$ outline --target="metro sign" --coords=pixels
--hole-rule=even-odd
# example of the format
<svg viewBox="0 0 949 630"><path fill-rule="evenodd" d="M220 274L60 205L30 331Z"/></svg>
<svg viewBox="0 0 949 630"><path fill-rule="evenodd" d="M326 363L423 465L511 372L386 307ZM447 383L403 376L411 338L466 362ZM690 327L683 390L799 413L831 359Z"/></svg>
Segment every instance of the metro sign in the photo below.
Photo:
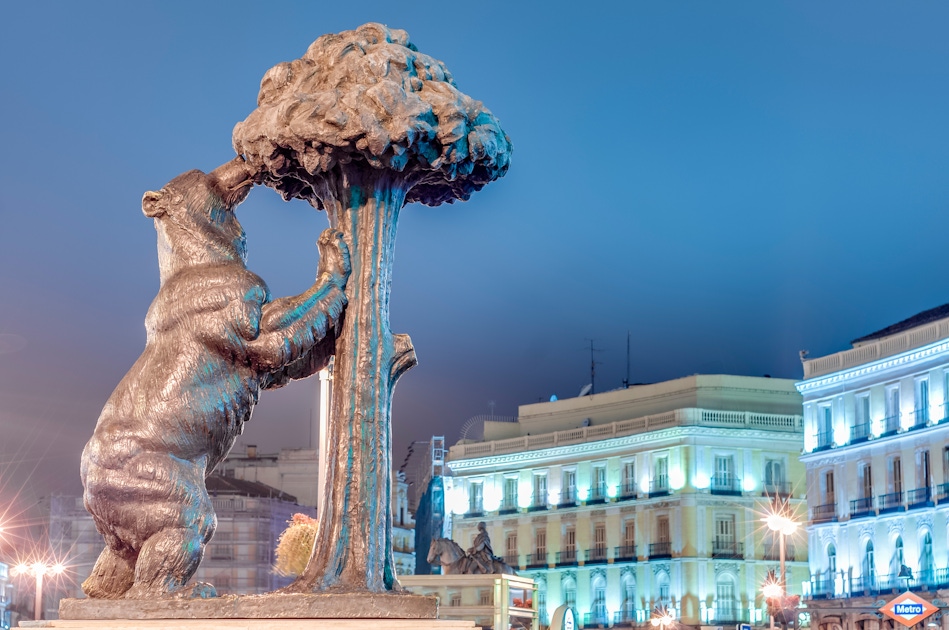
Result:
<svg viewBox="0 0 949 630"><path fill-rule="evenodd" d="M927 601L910 592L906 592L896 597L878 610L889 618L907 627L912 627L940 609Z"/></svg>

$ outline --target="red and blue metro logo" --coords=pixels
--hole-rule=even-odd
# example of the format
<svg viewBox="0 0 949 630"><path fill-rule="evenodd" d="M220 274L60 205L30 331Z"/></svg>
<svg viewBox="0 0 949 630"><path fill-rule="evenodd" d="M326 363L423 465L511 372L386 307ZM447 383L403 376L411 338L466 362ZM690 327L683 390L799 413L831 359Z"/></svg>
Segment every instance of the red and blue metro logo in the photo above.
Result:
<svg viewBox="0 0 949 630"><path fill-rule="evenodd" d="M879 609L883 614L906 627L911 627L938 611L940 609L920 597L910 592L906 592L897 596L883 607Z"/></svg>

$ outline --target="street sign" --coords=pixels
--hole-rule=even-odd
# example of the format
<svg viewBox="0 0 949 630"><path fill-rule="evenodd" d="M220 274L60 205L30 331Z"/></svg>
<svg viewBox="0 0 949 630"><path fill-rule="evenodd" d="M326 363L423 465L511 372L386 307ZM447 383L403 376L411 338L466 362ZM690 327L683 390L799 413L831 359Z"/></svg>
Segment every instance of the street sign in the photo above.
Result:
<svg viewBox="0 0 949 630"><path fill-rule="evenodd" d="M904 626L911 627L937 612L939 608L934 606L924 599L908 591L899 595L878 610L891 619Z"/></svg>

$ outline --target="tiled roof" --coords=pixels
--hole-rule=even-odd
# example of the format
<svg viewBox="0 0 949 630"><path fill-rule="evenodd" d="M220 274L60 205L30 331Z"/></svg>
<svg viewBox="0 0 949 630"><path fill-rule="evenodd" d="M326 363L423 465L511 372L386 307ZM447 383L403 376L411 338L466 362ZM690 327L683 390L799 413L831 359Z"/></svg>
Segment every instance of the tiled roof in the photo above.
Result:
<svg viewBox="0 0 949 630"><path fill-rule="evenodd" d="M850 343L856 344L875 340L890 336L920 326L949 317L949 304L946 304L921 312L911 317L872 333L854 340Z"/></svg>
<svg viewBox="0 0 949 630"><path fill-rule="evenodd" d="M213 496L230 496L235 495L240 496L274 498L289 502L296 503L298 499L277 489L262 483L228 477L217 474L212 474L206 478L206 484L209 495Z"/></svg>

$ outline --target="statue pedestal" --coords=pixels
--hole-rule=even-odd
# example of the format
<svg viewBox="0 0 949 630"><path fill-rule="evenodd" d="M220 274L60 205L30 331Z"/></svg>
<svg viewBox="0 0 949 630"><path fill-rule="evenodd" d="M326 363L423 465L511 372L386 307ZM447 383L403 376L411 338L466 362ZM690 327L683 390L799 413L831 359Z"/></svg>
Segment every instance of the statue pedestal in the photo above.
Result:
<svg viewBox="0 0 949 630"><path fill-rule="evenodd" d="M271 593L260 595L233 595L204 599L134 600L78 599L62 599L59 611L61 620L104 620L221 619L314 619L318 620L359 619L435 620L437 616L437 597L400 593Z"/></svg>
<svg viewBox="0 0 949 630"><path fill-rule="evenodd" d="M437 620L437 597L408 594L348 593L272 594L233 596L205 599L147 600L63 599L60 604L60 620L20 622L21 627L46 628L66 628L80 630L140 630L166 628L180 629L267 630L475 630L474 621Z"/></svg>
<svg viewBox="0 0 949 630"><path fill-rule="evenodd" d="M279 619L263 618L265 619L193 619L107 620L64 620L20 621L19 628L54 628L80 630L247 630L478 630L472 621L420 619Z"/></svg>

